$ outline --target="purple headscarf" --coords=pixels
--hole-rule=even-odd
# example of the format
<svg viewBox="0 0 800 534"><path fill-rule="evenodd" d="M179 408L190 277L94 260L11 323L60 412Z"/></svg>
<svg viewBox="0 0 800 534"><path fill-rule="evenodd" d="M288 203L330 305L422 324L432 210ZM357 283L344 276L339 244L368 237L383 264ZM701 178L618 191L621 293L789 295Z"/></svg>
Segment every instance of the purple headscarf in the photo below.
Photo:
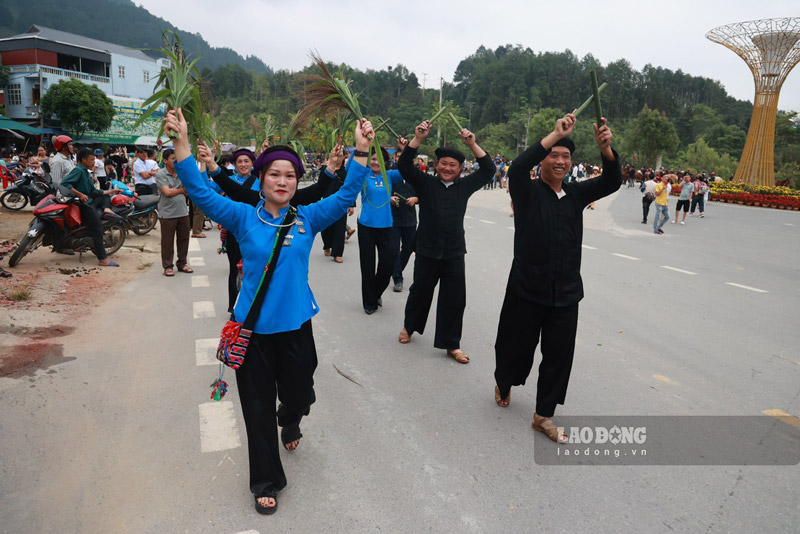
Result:
<svg viewBox="0 0 800 534"><path fill-rule="evenodd" d="M254 164L254 173L260 176L262 170L275 160L287 160L293 164L297 172L299 180L304 175L305 169L299 156L292 150L288 147L279 145L271 147L259 154Z"/></svg>

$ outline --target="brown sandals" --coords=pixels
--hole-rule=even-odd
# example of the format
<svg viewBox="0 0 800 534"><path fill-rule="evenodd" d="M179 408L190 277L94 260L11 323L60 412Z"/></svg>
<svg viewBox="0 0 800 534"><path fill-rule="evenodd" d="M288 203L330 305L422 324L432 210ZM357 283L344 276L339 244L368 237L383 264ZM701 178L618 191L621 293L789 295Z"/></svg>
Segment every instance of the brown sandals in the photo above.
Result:
<svg viewBox="0 0 800 534"><path fill-rule="evenodd" d="M470 359L464 352L459 349L452 350L448 350L447 355L455 359L458 363L465 364L469 363Z"/></svg>
<svg viewBox="0 0 800 534"><path fill-rule="evenodd" d="M552 418L540 416L538 414L534 414L532 425L532 427L535 431L544 433L550 439L559 444L568 442L568 437L559 430L552 421ZM553 424L552 426L545 427L541 424L549 422Z"/></svg>
<svg viewBox="0 0 800 534"><path fill-rule="evenodd" d="M410 335L404 327L403 329L398 336L398 340L400 344L405 344L409 343L411 338L411 333Z"/></svg>
<svg viewBox="0 0 800 534"><path fill-rule="evenodd" d="M508 407L510 403L510 389L508 395L504 398L501 397L499 387L495 385L495 401L499 407Z"/></svg>

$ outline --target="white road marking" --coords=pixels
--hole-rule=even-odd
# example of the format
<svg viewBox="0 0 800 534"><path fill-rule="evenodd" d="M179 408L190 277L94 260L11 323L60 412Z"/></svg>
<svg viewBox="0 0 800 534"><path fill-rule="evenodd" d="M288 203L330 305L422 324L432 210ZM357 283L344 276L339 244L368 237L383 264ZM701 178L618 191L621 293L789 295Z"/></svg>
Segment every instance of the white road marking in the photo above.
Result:
<svg viewBox="0 0 800 534"><path fill-rule="evenodd" d="M259 531L253 530L249 530L247 531L242 531L234 534L260 534Z"/></svg>
<svg viewBox="0 0 800 534"><path fill-rule="evenodd" d="M189 257L188 260L189 264L194 267L199 267L206 266L205 258L201 257Z"/></svg>
<svg viewBox="0 0 800 534"><path fill-rule="evenodd" d="M197 301L193 303L193 316L195 319L202 318L211 318L216 317L216 311L215 313L214 303L211 301Z"/></svg>
<svg viewBox="0 0 800 534"><path fill-rule="evenodd" d="M784 223L784 225L789 226L796 226L795 224L789 223Z"/></svg>
<svg viewBox="0 0 800 534"><path fill-rule="evenodd" d="M592 250L597 250L597 248L595 247L590 246L586 245L582 245L582 248Z"/></svg>
<svg viewBox="0 0 800 534"><path fill-rule="evenodd" d="M693 272L669 266L663 265L662 264L662 268L690 275L697 275L698 273Z"/></svg>
<svg viewBox="0 0 800 534"><path fill-rule="evenodd" d="M497 224L493 221L491 221L479 219L479 222L481 222L489 224Z"/></svg>
<svg viewBox="0 0 800 534"><path fill-rule="evenodd" d="M768 291L748 286L735 283L731 282L727 282L726 285L728 285L748 290L760 293L768 293Z"/></svg>
<svg viewBox="0 0 800 534"><path fill-rule="evenodd" d="M466 216L463 218L468 219L473 219L475 218L468 215L464 215Z"/></svg>
<svg viewBox="0 0 800 534"><path fill-rule="evenodd" d="M511 230L515 230L515 227L513 227L507 226L506 228Z"/></svg>
<svg viewBox="0 0 800 534"><path fill-rule="evenodd" d="M191 279L191 284L193 288L200 287L210 287L209 279L207 275L193 275Z"/></svg>
<svg viewBox="0 0 800 534"><path fill-rule="evenodd" d="M638 258L622 254L617 253L613 253L615 256L635 261L639 261L640 259Z"/></svg>
<svg viewBox="0 0 800 534"><path fill-rule="evenodd" d="M198 406L199 414L201 449L202 453L223 451L240 447L241 443L236 425L236 419L232 402L226 401L204 403Z"/></svg>
<svg viewBox="0 0 800 534"><path fill-rule="evenodd" d="M210 338L206 339L198 339L195 341L196 363L197 366L217 365L219 362L216 358L216 352L219 342L219 338Z"/></svg>
<svg viewBox="0 0 800 534"><path fill-rule="evenodd" d="M199 239L197 238L190 238L190 240L188 250L190 252L200 252L201 250L199 243Z"/></svg>

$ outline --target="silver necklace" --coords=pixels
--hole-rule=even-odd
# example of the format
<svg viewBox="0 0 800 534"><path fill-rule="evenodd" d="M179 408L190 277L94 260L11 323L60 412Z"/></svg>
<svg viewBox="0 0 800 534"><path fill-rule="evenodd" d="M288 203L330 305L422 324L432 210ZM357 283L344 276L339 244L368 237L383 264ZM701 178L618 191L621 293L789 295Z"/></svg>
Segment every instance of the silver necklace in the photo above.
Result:
<svg viewBox="0 0 800 534"><path fill-rule="evenodd" d="M263 206L263 204L259 204L257 208L257 216L261 222L270 226L278 228L291 227L298 223L296 217L291 223L287 224L275 224L268 221L263 218L260 213Z"/></svg>

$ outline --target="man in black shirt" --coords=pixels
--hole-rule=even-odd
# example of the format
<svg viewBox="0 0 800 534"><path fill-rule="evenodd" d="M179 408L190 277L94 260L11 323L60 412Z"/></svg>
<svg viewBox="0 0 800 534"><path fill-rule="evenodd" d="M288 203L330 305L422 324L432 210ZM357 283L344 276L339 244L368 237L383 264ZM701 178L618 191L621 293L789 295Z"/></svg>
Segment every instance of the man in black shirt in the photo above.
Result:
<svg viewBox="0 0 800 534"><path fill-rule="evenodd" d="M611 147L612 135L603 118L603 125L595 125L595 138L602 155L603 171L601 176L580 182L563 183L563 179L569 170L575 145L569 138L577 121L574 115L568 114L558 121L553 132L515 159L509 173L509 186L515 212L514 257L501 313L496 343L495 398L498 405L505 407L509 404L511 386L524 385L532 367L534 354L541 333L541 349L543 356L539 369L536 410L532 425L535 430L546 433L549 438L558 442L566 442L566 437L559 433L552 419L556 405L564 402L573 358L578 318L578 303L584 296L580 270L583 226L582 215L587 205L618 190L622 179L618 157ZM541 162L541 180L529 180L530 170Z"/></svg>
<svg viewBox="0 0 800 534"><path fill-rule="evenodd" d="M436 285L441 282L438 299L434 347L446 350L448 355L460 363L469 363L469 358L460 348L464 308L466 304L465 269L464 256L466 252L463 222L469 197L487 183L494 175L495 167L490 157L477 144L473 133L463 128L459 134L480 164L479 171L460 179L464 155L452 148L440 148L436 150L437 160L436 165L437 177L430 176L415 167L414 163L419 147L430 131L430 123L425 121L415 128L415 135L401 155L397 165L402 176L414 189L419 200L419 225L417 230L413 281L405 309L404 326L398 337L400 343L408 343L413 332L423 333Z"/></svg>

